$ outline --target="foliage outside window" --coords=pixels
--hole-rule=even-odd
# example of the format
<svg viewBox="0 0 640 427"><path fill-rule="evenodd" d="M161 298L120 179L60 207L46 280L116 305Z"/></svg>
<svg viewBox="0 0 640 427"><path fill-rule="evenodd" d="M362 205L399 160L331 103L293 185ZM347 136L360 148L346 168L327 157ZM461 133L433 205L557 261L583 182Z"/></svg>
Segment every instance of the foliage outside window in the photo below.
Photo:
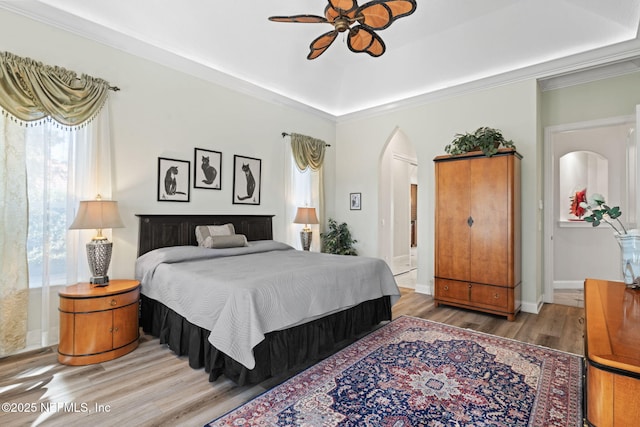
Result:
<svg viewBox="0 0 640 427"><path fill-rule="evenodd" d="M69 152L73 131L60 129L54 124L47 123L28 129L26 137L28 190L29 208L29 227L27 245L27 254L29 270L29 287L36 288L44 285L43 281L48 280L50 285L61 285L66 283L66 255L68 170Z"/></svg>

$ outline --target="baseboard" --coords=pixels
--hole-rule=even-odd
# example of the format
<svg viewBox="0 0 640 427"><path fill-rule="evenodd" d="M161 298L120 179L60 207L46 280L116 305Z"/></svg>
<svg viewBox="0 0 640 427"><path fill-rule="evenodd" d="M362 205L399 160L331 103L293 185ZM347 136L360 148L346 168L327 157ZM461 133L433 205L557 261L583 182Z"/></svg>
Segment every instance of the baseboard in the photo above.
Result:
<svg viewBox="0 0 640 427"><path fill-rule="evenodd" d="M543 302L541 298L537 303L522 302L521 305L521 311L534 314L538 314L541 308L542 308Z"/></svg>
<svg viewBox="0 0 640 427"><path fill-rule="evenodd" d="M584 280L575 281L559 281L557 280L553 282L553 288L556 289L583 289L584 287Z"/></svg>
<svg viewBox="0 0 640 427"><path fill-rule="evenodd" d="M27 332L26 343L25 350L31 350L46 347L57 344L59 340L59 327L52 327L47 338L44 340L48 342L43 344L42 329L31 330Z"/></svg>
<svg viewBox="0 0 640 427"><path fill-rule="evenodd" d="M433 295L432 287L430 285L426 284L422 284L416 283L415 292L427 295Z"/></svg>

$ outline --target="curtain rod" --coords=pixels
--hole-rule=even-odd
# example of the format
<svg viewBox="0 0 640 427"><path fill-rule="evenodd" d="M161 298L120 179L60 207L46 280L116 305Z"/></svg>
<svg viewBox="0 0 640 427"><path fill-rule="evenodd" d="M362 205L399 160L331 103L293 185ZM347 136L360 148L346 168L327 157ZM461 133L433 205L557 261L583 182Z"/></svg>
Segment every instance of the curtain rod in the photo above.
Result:
<svg viewBox="0 0 640 427"><path fill-rule="evenodd" d="M115 86L108 86L108 90L110 90L116 92L120 91L121 89L119 87ZM76 81L80 81L81 79L78 77L75 78Z"/></svg>
<svg viewBox="0 0 640 427"><path fill-rule="evenodd" d="M290 134L285 132L282 132L282 136L283 138L287 136L290 136ZM331 145L330 144L326 144L325 142L325 146L327 147L331 147Z"/></svg>

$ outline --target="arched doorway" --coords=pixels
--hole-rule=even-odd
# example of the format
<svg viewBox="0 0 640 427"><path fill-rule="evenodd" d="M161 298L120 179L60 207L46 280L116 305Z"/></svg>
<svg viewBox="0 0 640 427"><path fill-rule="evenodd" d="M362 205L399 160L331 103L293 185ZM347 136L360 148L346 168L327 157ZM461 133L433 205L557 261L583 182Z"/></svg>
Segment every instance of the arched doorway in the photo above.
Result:
<svg viewBox="0 0 640 427"><path fill-rule="evenodd" d="M418 222L417 207L418 165L416 152L411 140L397 127L392 133L380 156L379 191L379 245L378 252L380 257L386 261L396 276L409 273L414 276L410 283L415 283L415 277L417 273L417 261L418 253L417 238Z"/></svg>

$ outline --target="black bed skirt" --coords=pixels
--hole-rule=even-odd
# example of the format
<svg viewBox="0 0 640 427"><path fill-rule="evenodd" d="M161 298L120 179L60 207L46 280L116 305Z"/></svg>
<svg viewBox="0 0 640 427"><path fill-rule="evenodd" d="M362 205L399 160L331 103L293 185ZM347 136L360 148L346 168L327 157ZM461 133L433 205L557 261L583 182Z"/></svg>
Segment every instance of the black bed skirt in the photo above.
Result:
<svg viewBox="0 0 640 427"><path fill-rule="evenodd" d="M191 323L161 303L142 295L140 324L145 333L158 337L161 344L167 344L171 350L179 356L188 356L189 366L195 369L204 368L209 375L209 381L215 381L220 375L224 375L240 385L258 383L268 378L283 374L290 370L310 365L334 353L373 329L381 322L391 320L391 305L389 297L364 302L349 309L289 329L267 333L264 340L254 348L255 368L250 370L214 347L208 340L210 332Z"/></svg>

